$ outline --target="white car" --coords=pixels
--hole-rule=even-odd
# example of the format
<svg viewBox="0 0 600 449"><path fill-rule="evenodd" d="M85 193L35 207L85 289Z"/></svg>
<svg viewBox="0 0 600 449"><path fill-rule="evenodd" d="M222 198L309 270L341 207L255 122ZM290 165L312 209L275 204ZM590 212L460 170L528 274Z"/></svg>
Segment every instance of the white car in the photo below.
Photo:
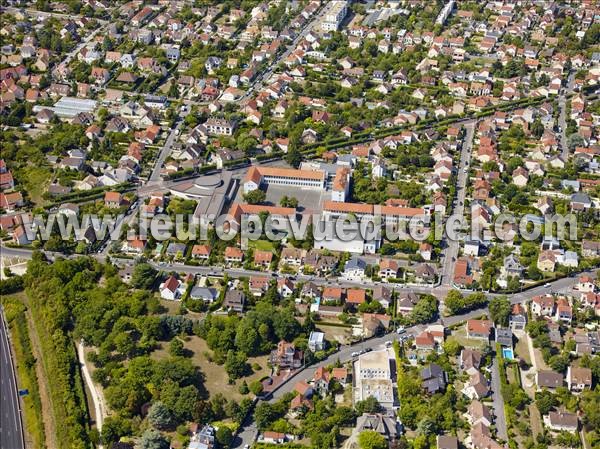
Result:
<svg viewBox="0 0 600 449"><path fill-rule="evenodd" d="M396 334L401 334L405 332L405 328L403 326L399 326L401 327L398 327L396 331L398 333Z"/></svg>

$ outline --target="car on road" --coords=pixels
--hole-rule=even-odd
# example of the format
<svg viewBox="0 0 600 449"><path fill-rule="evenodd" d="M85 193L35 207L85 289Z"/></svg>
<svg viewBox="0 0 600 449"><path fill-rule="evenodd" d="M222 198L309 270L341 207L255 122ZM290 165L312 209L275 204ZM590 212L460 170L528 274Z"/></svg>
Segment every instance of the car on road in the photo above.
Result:
<svg viewBox="0 0 600 449"><path fill-rule="evenodd" d="M544 288L550 288L551 286L551 284L550 283L546 283L545 285L544 283Z"/></svg>
<svg viewBox="0 0 600 449"><path fill-rule="evenodd" d="M397 334L402 334L406 332L405 328L403 326L399 326L396 331Z"/></svg>
<svg viewBox="0 0 600 449"><path fill-rule="evenodd" d="M360 354L360 352L356 351L351 353L351 357L358 357Z"/></svg>

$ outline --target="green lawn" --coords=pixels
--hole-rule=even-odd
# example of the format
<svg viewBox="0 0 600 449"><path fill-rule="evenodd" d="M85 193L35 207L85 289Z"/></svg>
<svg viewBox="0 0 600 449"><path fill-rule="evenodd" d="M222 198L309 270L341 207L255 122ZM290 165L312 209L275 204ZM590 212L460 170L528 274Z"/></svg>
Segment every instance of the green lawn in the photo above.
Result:
<svg viewBox="0 0 600 449"><path fill-rule="evenodd" d="M476 348L483 348L487 345L484 341L476 339L471 339L466 337L466 332L464 326L462 326L457 329L453 331L451 335L448 338L448 340L454 340L459 342L461 346L465 347Z"/></svg>
<svg viewBox="0 0 600 449"><path fill-rule="evenodd" d="M265 251L275 252L275 248L274 243L266 240L260 240L252 241L252 240L248 242L249 247L253 249Z"/></svg>
<svg viewBox="0 0 600 449"><path fill-rule="evenodd" d="M37 167L31 166L22 171L22 178L18 180L23 183L29 194L31 200L38 206L43 205L45 201L42 196L50 183L52 177L52 173L49 169L42 167Z"/></svg>

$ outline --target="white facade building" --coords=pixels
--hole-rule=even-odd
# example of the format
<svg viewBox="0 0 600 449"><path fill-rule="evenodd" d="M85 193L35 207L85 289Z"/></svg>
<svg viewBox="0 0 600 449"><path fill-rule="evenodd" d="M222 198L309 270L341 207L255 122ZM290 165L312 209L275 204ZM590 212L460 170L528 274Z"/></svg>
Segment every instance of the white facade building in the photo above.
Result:
<svg viewBox="0 0 600 449"><path fill-rule="evenodd" d="M332 1L328 7L329 8L321 24L322 29L325 31L337 31L339 28L347 13L347 1Z"/></svg>

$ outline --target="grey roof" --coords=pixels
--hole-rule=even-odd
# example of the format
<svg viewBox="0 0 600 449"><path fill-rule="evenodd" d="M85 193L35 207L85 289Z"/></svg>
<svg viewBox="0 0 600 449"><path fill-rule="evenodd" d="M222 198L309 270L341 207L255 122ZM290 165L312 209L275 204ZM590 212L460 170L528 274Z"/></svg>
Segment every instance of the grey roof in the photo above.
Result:
<svg viewBox="0 0 600 449"><path fill-rule="evenodd" d="M434 378L441 378L445 377L443 369L438 364L432 363L421 370L421 378L424 380Z"/></svg>
<svg viewBox="0 0 600 449"><path fill-rule="evenodd" d="M361 432L365 430L372 430L377 432L380 434L385 436L389 439L394 439L398 436L399 432L398 424L394 417L382 415L383 414L363 414L362 416L358 417L356 427L357 431Z"/></svg>
<svg viewBox="0 0 600 449"><path fill-rule="evenodd" d="M538 387L543 388L543 387L550 388L556 388L562 386L564 378L562 374L551 370L540 370L537 374L537 379Z"/></svg>
<svg viewBox="0 0 600 449"><path fill-rule="evenodd" d="M512 330L507 328L497 328L495 329L496 341L499 343L504 346L511 346L512 348L512 336L513 338Z"/></svg>
<svg viewBox="0 0 600 449"><path fill-rule="evenodd" d="M184 253L186 248L186 245L182 243L175 242L171 242L168 246L166 250L166 254L174 255L178 253Z"/></svg>
<svg viewBox="0 0 600 449"><path fill-rule="evenodd" d="M365 270L366 268L366 263L363 259L357 258L353 258L349 260L345 263L344 269L347 270L360 269Z"/></svg>
<svg viewBox="0 0 600 449"><path fill-rule="evenodd" d="M207 301L214 301L218 295L218 291L214 288L200 287L196 286L191 289L190 296L193 299L201 299Z"/></svg>
<svg viewBox="0 0 600 449"><path fill-rule="evenodd" d="M591 204L591 200L588 194L581 192L577 193L576 193L571 196L571 202L578 203L587 204Z"/></svg>

